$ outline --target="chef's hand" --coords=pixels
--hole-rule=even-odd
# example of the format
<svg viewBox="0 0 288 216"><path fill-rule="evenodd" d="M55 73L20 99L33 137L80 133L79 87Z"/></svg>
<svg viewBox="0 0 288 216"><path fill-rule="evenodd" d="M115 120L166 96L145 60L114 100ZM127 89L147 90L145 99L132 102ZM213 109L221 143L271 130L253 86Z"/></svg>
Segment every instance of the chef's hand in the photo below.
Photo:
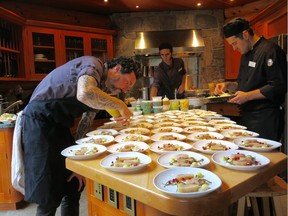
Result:
<svg viewBox="0 0 288 216"><path fill-rule="evenodd" d="M221 83L216 84L216 86L214 90L214 95L220 95L224 93L227 89L227 83L223 82Z"/></svg>
<svg viewBox="0 0 288 216"><path fill-rule="evenodd" d="M67 182L70 182L75 176L77 179L79 184L78 191L82 191L81 190L84 186L86 184L86 180L85 177L82 176L78 174L73 172L69 177L67 180Z"/></svg>
<svg viewBox="0 0 288 216"><path fill-rule="evenodd" d="M124 106L123 107L120 111L119 109L119 111L121 115L120 117L114 118L115 121L120 123L124 125L129 125L130 123L130 118L132 115L131 111L130 111L126 105Z"/></svg>
<svg viewBox="0 0 288 216"><path fill-rule="evenodd" d="M237 91L235 94L235 96L231 98L228 102L233 103L239 104L240 105L245 103L249 100L250 92Z"/></svg>
<svg viewBox="0 0 288 216"><path fill-rule="evenodd" d="M177 90L178 95L179 94L183 94L183 93L185 90L185 86L180 85L178 89Z"/></svg>

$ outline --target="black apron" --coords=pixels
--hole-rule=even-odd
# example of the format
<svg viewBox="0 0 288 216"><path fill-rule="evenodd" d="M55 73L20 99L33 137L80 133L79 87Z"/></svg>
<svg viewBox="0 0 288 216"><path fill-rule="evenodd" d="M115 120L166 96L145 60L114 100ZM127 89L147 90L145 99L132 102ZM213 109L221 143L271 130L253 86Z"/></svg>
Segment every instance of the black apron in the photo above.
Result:
<svg viewBox="0 0 288 216"><path fill-rule="evenodd" d="M60 154L62 150L72 145L76 145L69 128L73 126L75 118L81 116L82 113L92 109L73 98L68 99L62 99L34 102L28 104L24 111L22 124L23 128L24 163L25 171L25 200L31 202L37 203L41 205L47 205L60 204L62 197L73 190L73 191L77 192L78 187L73 180L74 185L67 183L67 178L71 175L71 171L67 170L65 166L65 157Z"/></svg>

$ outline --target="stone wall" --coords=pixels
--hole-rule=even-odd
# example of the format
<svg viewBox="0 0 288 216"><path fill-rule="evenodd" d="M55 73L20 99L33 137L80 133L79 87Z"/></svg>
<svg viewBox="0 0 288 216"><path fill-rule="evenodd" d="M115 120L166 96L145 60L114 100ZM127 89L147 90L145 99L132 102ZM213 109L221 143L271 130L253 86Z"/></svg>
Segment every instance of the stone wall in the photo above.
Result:
<svg viewBox="0 0 288 216"><path fill-rule="evenodd" d="M111 16L111 20L113 28L118 33L115 37L115 55L134 56L134 49L136 36L136 32L143 31L155 31L195 29L201 29L205 45L204 52L200 55L199 66L200 75L199 76L199 88L207 88L207 83L224 78L224 42L221 29L224 22L223 10L194 10L192 11L171 11L152 13L124 13L114 14Z"/></svg>

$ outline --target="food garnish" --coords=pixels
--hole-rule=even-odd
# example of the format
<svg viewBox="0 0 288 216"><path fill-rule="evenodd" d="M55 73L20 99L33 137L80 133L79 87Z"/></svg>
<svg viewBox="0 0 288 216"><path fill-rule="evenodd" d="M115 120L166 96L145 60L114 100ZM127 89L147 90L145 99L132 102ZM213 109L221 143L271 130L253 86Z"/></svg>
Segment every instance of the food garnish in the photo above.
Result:
<svg viewBox="0 0 288 216"><path fill-rule="evenodd" d="M241 166L246 166L261 165L259 161L256 161L256 159L250 155L246 155L241 153L236 153L238 154L231 154L231 156L229 157L224 156L222 159L227 163L232 164L230 165Z"/></svg>
<svg viewBox="0 0 288 216"><path fill-rule="evenodd" d="M141 148L139 148L139 146L132 144L128 144L123 147L117 148L116 151L121 152L142 152L145 150Z"/></svg>
<svg viewBox="0 0 288 216"><path fill-rule="evenodd" d="M174 178L166 182L164 185L166 188L166 186L177 185L177 192L184 193L197 192L201 191L205 191L209 189L210 188L209 185L211 182L207 181L202 173L199 173L195 175L193 174L179 174Z"/></svg>
<svg viewBox="0 0 288 216"><path fill-rule="evenodd" d="M184 147L180 145L176 144L166 143L168 144L161 145L163 146L158 146L158 150L169 151L179 151L184 149Z"/></svg>
<svg viewBox="0 0 288 216"><path fill-rule="evenodd" d="M89 143L98 144L102 144L107 142L107 138L95 138L97 139L92 138L82 143Z"/></svg>
<svg viewBox="0 0 288 216"><path fill-rule="evenodd" d="M98 152L98 149L95 147L91 148L85 147L81 147L80 149L76 150L70 150L69 153L74 155L76 156L91 155L92 155Z"/></svg>
<svg viewBox="0 0 288 216"><path fill-rule="evenodd" d="M272 146L270 145L265 142L258 141L257 139L248 139L250 140L246 140L242 141L240 145L245 147L256 148L268 148Z"/></svg>
<svg viewBox="0 0 288 216"><path fill-rule="evenodd" d="M224 145L220 143L217 143L211 142L209 143L205 146L202 147L203 150L207 150L218 151L222 151L231 149L231 148Z"/></svg>
<svg viewBox="0 0 288 216"><path fill-rule="evenodd" d="M184 167L193 167L200 166L201 164L204 160L203 158L199 160L197 160L193 157L191 157L187 154L177 154L179 155L175 155L175 157L171 158L170 162L169 163L170 165Z"/></svg>
<svg viewBox="0 0 288 216"><path fill-rule="evenodd" d="M140 163L140 159L137 157L117 157L115 161L112 161L110 166L113 167L124 167L122 168L133 167L138 166Z"/></svg>

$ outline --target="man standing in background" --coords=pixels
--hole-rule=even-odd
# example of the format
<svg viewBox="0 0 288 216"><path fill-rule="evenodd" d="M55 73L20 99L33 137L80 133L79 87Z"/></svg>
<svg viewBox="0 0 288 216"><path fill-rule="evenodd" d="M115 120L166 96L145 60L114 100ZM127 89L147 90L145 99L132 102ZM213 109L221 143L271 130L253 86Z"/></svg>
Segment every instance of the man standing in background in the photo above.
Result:
<svg viewBox="0 0 288 216"><path fill-rule="evenodd" d="M279 141L283 132L284 124L284 111L283 104L287 90L287 61L285 52L276 44L266 39L255 34L251 28L248 21L242 18L236 18L224 26L223 31L225 37L227 41L234 49L242 54L240 65L239 74L236 82L226 82L217 84L215 90L215 94L220 94L227 91L235 92L235 96L228 102L239 104L241 112L241 118L239 123L247 127L246 129L259 133L260 137L269 139Z"/></svg>
<svg viewBox="0 0 288 216"><path fill-rule="evenodd" d="M176 94L176 98L184 98L186 75L185 77L186 72L182 58L172 58L173 49L171 44L167 43L162 43L159 47L159 53L161 57L162 61L155 70L153 76L154 80L152 84L151 83L150 98L156 96L160 96L164 97L166 95L170 99L174 99Z"/></svg>

